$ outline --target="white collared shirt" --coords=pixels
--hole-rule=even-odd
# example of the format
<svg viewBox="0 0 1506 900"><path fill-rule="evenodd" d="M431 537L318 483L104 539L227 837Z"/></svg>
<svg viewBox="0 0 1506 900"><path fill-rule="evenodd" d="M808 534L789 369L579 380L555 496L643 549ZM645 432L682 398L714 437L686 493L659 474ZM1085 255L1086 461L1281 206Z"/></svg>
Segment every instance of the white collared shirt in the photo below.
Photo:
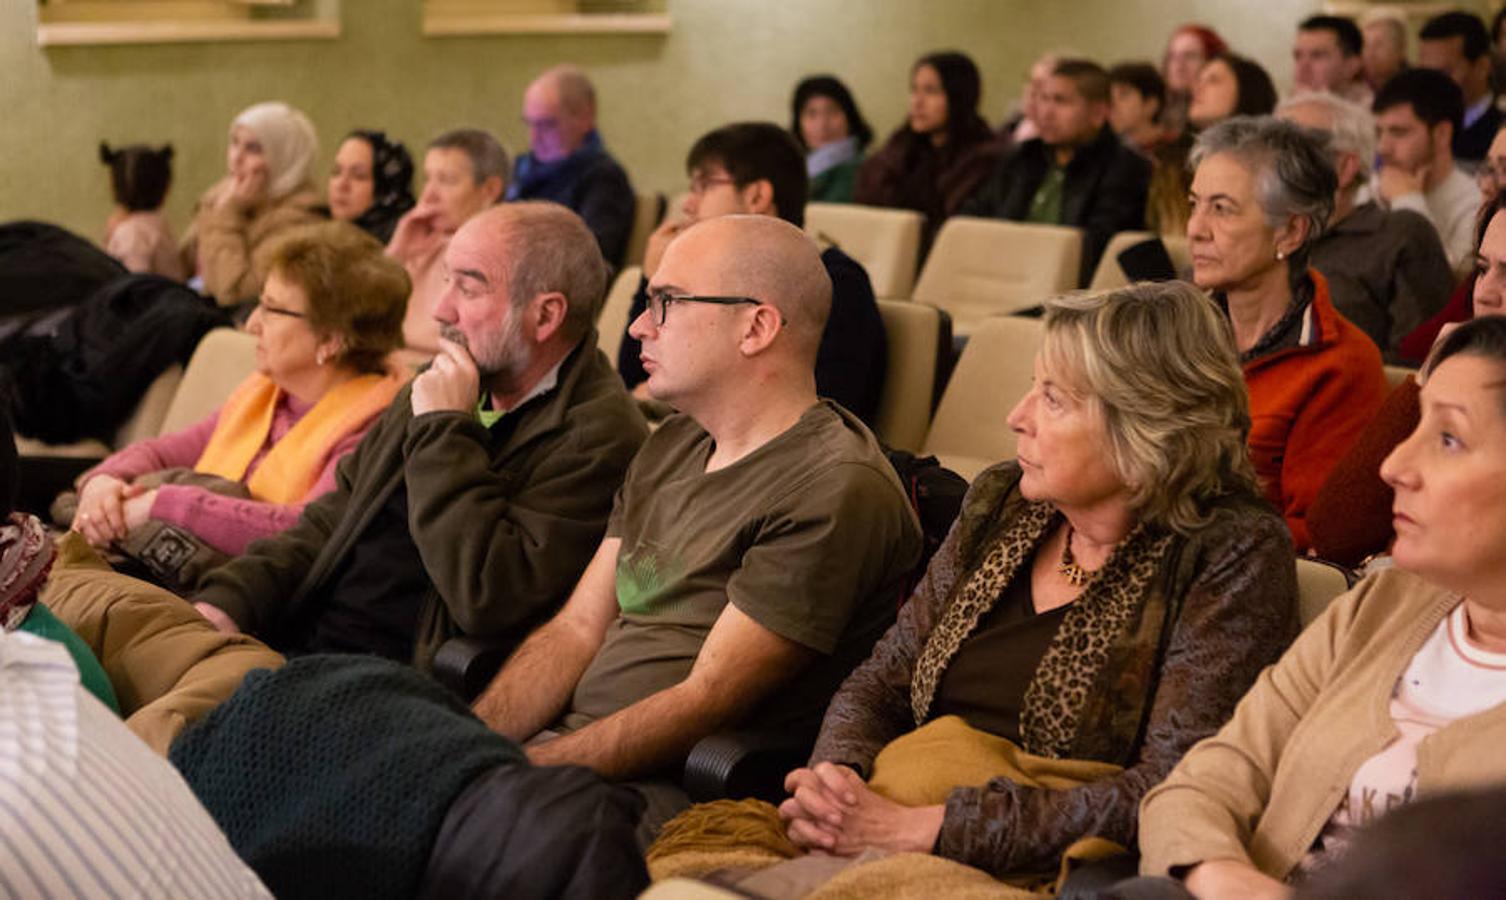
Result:
<svg viewBox="0 0 1506 900"><path fill-rule="evenodd" d="M176 770L125 727L108 709L82 687L72 659L63 645L25 633L0 632L0 897L126 897L267 898L271 895L242 860Z"/></svg>

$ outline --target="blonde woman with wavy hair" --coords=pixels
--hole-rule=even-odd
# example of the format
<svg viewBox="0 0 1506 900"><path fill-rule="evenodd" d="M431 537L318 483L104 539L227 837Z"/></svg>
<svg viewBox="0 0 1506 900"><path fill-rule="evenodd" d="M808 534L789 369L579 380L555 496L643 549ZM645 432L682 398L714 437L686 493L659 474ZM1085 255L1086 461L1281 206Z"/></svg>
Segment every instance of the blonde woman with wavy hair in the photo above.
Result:
<svg viewBox="0 0 1506 900"><path fill-rule="evenodd" d="M827 712L809 764L786 777L790 798L779 808L790 857L814 850L851 858L872 849L902 855L863 865L884 866L881 895L912 879L928 879L938 897L961 889L970 867L1017 884L1035 886L1079 839L1094 835L1129 849L1136 842L1136 805L1195 742L1215 732L1263 667L1275 660L1297 631L1294 555L1289 532L1259 494L1244 444L1251 416L1229 326L1207 297L1189 285L1171 282L1048 300L1033 386L1007 416L1018 437L1018 458L983 471L972 484L958 520L894 625L837 694ZM685 844L683 830L670 823L661 842ZM666 873L674 862L651 852L656 874Z"/></svg>

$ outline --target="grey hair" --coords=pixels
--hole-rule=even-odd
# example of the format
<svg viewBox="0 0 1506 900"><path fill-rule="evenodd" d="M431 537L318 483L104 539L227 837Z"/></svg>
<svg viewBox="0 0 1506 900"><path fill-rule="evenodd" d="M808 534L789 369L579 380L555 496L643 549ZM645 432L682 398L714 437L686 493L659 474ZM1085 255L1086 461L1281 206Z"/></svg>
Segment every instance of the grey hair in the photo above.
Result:
<svg viewBox="0 0 1506 900"><path fill-rule="evenodd" d="M500 142L490 133L482 129L458 128L443 133L430 142L427 149L456 149L465 153L471 161L474 184L480 185L491 177L498 177L505 188L510 174L510 166L507 154Z"/></svg>
<svg viewBox="0 0 1506 900"><path fill-rule="evenodd" d="M1329 122L1327 129L1333 151L1355 155L1361 162L1360 184L1368 180L1377 151L1376 118L1367 108L1326 91L1308 91L1296 94L1281 103L1276 110L1277 115L1296 107L1313 106L1322 108L1327 115Z"/></svg>
<svg viewBox="0 0 1506 900"><path fill-rule="evenodd" d="M1329 135L1269 116L1237 116L1218 123L1201 134L1191 152L1189 163L1194 169L1206 159L1219 154L1229 154L1254 171L1259 201L1271 228L1281 228L1291 216L1305 218L1310 223L1306 239L1289 257L1294 278L1305 272L1309 247L1325 230L1334 206L1337 178L1331 155Z"/></svg>
<svg viewBox="0 0 1506 900"><path fill-rule="evenodd" d="M1257 495L1256 477L1246 443L1251 424L1247 390L1229 323L1204 293L1185 282L1141 283L1097 294L1081 293L1052 298L1045 301L1043 359L1063 375L1067 388L1099 409L1109 441L1109 459L1122 482L1130 488L1130 504L1142 520L1186 534L1208 522L1211 502L1224 495Z"/></svg>
<svg viewBox="0 0 1506 900"><path fill-rule="evenodd" d="M608 268L595 237L580 217L563 205L546 201L517 201L495 206L490 214L499 218L499 228L508 246L506 266L509 297L513 309L520 309L539 294L558 292L565 295L567 306L562 333L566 339L578 339L589 331L599 312L605 296Z"/></svg>

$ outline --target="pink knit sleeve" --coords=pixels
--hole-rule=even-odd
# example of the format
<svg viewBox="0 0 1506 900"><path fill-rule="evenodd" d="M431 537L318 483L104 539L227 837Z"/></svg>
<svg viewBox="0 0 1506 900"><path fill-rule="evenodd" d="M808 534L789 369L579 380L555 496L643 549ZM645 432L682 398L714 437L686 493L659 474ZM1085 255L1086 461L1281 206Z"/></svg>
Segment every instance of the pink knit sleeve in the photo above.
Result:
<svg viewBox="0 0 1506 900"><path fill-rule="evenodd" d="M182 467L187 468L194 466L208 443L217 423L219 412L218 408L203 420L177 432L136 442L109 456L97 466L87 471L76 480L75 485L79 489L95 474L108 474L129 482L142 475L168 468Z"/></svg>
<svg viewBox="0 0 1506 900"><path fill-rule="evenodd" d="M240 555L252 541L277 534L295 524L303 509L304 503L286 505L224 496L199 487L180 485L165 485L159 488L152 506L151 517L183 528L211 546L229 555Z"/></svg>
<svg viewBox="0 0 1506 900"><path fill-rule="evenodd" d="M368 428L364 427L342 439L332 450L318 479L299 503L284 505L255 500L226 497L198 487L166 485L159 489L152 506L151 517L184 528L209 545L231 556L242 554L252 541L277 534L296 523L305 505L334 488L337 467L340 460L357 446Z"/></svg>

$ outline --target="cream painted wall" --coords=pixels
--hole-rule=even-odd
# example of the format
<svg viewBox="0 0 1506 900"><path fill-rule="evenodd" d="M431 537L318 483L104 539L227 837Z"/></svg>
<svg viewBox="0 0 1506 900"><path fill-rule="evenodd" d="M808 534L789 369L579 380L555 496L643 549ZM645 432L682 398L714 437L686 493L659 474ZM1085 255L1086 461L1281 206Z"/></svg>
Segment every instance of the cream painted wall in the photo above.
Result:
<svg viewBox="0 0 1506 900"><path fill-rule="evenodd" d="M43 217L97 238L109 207L108 179L96 156L97 142L172 142L177 149L176 184L168 211L181 230L195 195L222 173L225 128L236 111L256 101L278 97L304 109L318 126L326 162L343 132L357 126L383 127L415 148L446 127L467 123L492 128L513 152L526 138L516 115L521 91L533 74L553 62L570 59L589 68L599 86L602 132L640 188L683 191L682 155L698 133L742 117L786 121L788 94L798 77L818 70L834 71L848 82L877 131L885 134L902 119L908 66L916 56L933 49L959 48L973 55L985 75L985 115L997 122L1011 102L1032 56L1046 49L1068 49L1111 63L1129 58L1157 58L1170 28L1188 19L1212 23L1241 51L1265 62L1280 86L1289 82L1288 50L1294 24L1319 6L1316 0L769 0L668 0L676 25L669 36L498 37L433 39L419 37L419 0L344 0L344 36L336 41L316 41L40 49L35 45L33 0L4 0L0 13L0 219Z"/></svg>

